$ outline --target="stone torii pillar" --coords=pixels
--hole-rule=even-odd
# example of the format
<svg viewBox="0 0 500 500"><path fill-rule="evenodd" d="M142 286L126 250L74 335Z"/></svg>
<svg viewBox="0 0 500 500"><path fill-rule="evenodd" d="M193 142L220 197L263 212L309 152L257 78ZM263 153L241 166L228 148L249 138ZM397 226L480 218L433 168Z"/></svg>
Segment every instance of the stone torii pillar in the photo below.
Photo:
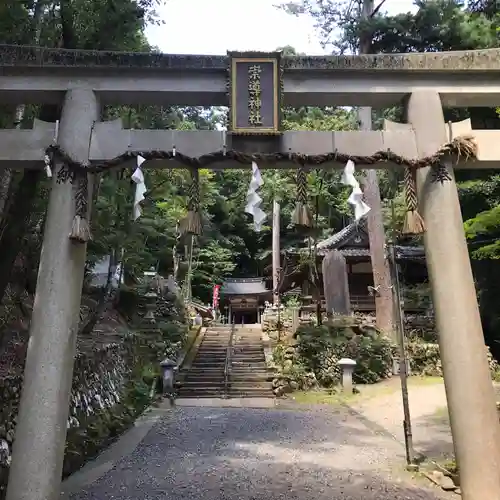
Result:
<svg viewBox="0 0 500 500"><path fill-rule="evenodd" d="M500 443L499 420L496 408L473 277L464 232L463 223L453 168L447 164L448 180L436 181L430 168L424 168L417 171L417 185L420 208L427 228L424 238L427 265L431 283L449 413L455 451L460 473L462 500L500 500ZM440 97L436 91L418 91L409 96L407 103L407 119L415 131L419 157L429 156L448 141Z"/></svg>
<svg viewBox="0 0 500 500"><path fill-rule="evenodd" d="M74 187L70 181L61 180L58 175L65 166L59 162L53 175L33 310L21 401L17 424L6 500L54 500L59 499L72 379L86 252L86 244L72 242L69 238L75 207ZM60 125L59 144L74 159L81 162L88 160L90 138L93 125L99 114L96 97L91 89L77 88L66 92Z"/></svg>

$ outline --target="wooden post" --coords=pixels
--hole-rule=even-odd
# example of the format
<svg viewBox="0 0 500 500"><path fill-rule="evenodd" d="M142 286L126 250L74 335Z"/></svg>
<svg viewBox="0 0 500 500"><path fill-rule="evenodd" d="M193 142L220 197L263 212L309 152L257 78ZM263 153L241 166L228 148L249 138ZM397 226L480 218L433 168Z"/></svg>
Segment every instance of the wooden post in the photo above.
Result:
<svg viewBox="0 0 500 500"><path fill-rule="evenodd" d="M394 315L392 295L392 283L389 263L385 255L385 234L382 215L382 211L378 179L376 170L367 170L364 185L364 193L365 201L371 209L367 216L370 252L374 286L378 291L375 296L376 322L378 328L395 339L394 330ZM361 130L372 130L372 110L368 107L361 107L358 111L358 118ZM360 38L360 54L367 54L371 53L372 36L369 31ZM363 0L362 17L366 19L373 13L374 4L373 0Z"/></svg>
<svg viewBox="0 0 500 500"><path fill-rule="evenodd" d="M58 163L53 176L48 208L30 331L30 338L25 366L24 379L6 498L10 500L55 500L59 498L74 361L86 252L86 244L73 242L69 239L75 207L75 196L74 187L70 181L60 179L59 175L66 166ZM59 144L74 160L82 162L88 160L90 138L93 124L98 117L98 103L91 89L77 88L67 92L63 107L59 137Z"/></svg>
<svg viewBox="0 0 500 500"><path fill-rule="evenodd" d="M417 187L420 209L427 227L424 236L426 259L431 285L450 420L457 463L460 470L462 500L500 500L500 442L499 421L495 403L495 396L490 374L476 294L453 169L448 165L444 165L446 177L439 181L430 167L417 170ZM407 104L407 118L415 132L419 157L425 157L433 153L449 140L447 135L439 93L430 90L414 92L409 98Z"/></svg>
<svg viewBox="0 0 500 500"><path fill-rule="evenodd" d="M272 262L273 284L273 304L278 306L280 301L279 298L280 270L280 205L275 199L273 202L273 213L272 236Z"/></svg>

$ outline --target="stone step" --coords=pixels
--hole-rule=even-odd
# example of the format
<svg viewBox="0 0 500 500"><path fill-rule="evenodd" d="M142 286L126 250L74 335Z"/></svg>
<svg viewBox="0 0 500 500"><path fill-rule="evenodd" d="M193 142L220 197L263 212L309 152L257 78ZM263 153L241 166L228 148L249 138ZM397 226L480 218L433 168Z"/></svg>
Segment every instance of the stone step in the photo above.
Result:
<svg viewBox="0 0 500 500"><path fill-rule="evenodd" d="M199 379L187 379L179 383L179 387L198 387L203 386L218 387L225 387L224 378L219 378L217 379L203 379L203 382Z"/></svg>
<svg viewBox="0 0 500 500"><path fill-rule="evenodd" d="M228 399L256 399L254 398L263 399L274 399L275 397L276 396L272 393L270 394L266 392L258 392L254 393L230 393L228 397Z"/></svg>
<svg viewBox="0 0 500 500"><path fill-rule="evenodd" d="M268 374L272 374L272 372L268 371L265 367L259 368L255 368L235 369L235 367L230 368L230 373L236 375L241 375L252 374L259 375Z"/></svg>
<svg viewBox="0 0 500 500"><path fill-rule="evenodd" d="M210 364L209 363L203 364L199 363L201 364L193 364L193 369L197 371L195 373L201 374L199 375L202 376L202 373L211 372L216 372L220 371L224 372L225 368L225 367L224 363Z"/></svg>
<svg viewBox="0 0 500 500"><path fill-rule="evenodd" d="M220 363L224 364L226 361L226 356L207 356L209 357L201 356L197 356L193 361L193 365L201 362L202 363Z"/></svg>
<svg viewBox="0 0 500 500"><path fill-rule="evenodd" d="M231 382L229 386L230 391L240 391L244 392L248 390L252 391L256 389L268 390L272 390L272 384L266 381L260 382L253 382L255 381L250 382L246 381L247 382Z"/></svg>
<svg viewBox="0 0 500 500"><path fill-rule="evenodd" d="M233 373L229 375L229 379L233 381L243 381L247 380L251 382L254 381L258 381L267 380L265 381L273 380L274 376L271 374L258 374L256 375L247 373L245 374L235 374Z"/></svg>
<svg viewBox="0 0 500 500"><path fill-rule="evenodd" d="M257 390L253 391L229 391L228 395L230 399L243 398L257 398L255 397L264 398L275 398L275 394L271 391L263 390Z"/></svg>
<svg viewBox="0 0 500 500"><path fill-rule="evenodd" d="M208 359L213 358L222 359L226 359L227 355L228 354L224 351L220 352L198 352L196 355L195 359L200 358L206 358Z"/></svg>
<svg viewBox="0 0 500 500"><path fill-rule="evenodd" d="M195 367L195 365L225 365L226 359L227 358L219 358L221 359L215 358L198 358L193 361L192 366L193 367Z"/></svg>
<svg viewBox="0 0 500 500"><path fill-rule="evenodd" d="M232 352L233 352L234 355L242 355L251 356L262 357L265 355L264 354L263 350L252 350L244 348L242 349L237 348L233 348Z"/></svg>
<svg viewBox="0 0 500 500"><path fill-rule="evenodd" d="M210 364L203 365L199 364L201 365L193 365L193 369L197 370L194 373L201 377L203 376L203 373L211 372L212 373L220 372L224 373L225 368L225 364L221 364L209 365Z"/></svg>
<svg viewBox="0 0 500 500"><path fill-rule="evenodd" d="M195 359L206 358L204 359L209 359L213 358L216 359L223 359L225 360L227 356L227 352L198 352L195 358Z"/></svg>
<svg viewBox="0 0 500 500"><path fill-rule="evenodd" d="M225 359L220 360L212 359L198 359L200 360L196 360L192 363L192 367L195 368L210 367L217 368L221 368L225 366Z"/></svg>
<svg viewBox="0 0 500 500"><path fill-rule="evenodd" d="M242 362L255 363L262 362L266 361L264 356L253 356L242 354L238 354L240 355L235 355L231 356L231 359L235 362Z"/></svg>
<svg viewBox="0 0 500 500"><path fill-rule="evenodd" d="M222 353L226 354L228 350L227 346L200 346L200 347L197 352L209 353L213 352L214 353L218 353L222 354Z"/></svg>
<svg viewBox="0 0 500 500"><path fill-rule="evenodd" d="M184 374L190 373L195 374L201 376L205 375L203 374L214 375L219 373L223 374L224 372L224 367L218 366L214 368L210 369L199 368L199 367L194 366L189 369L187 369L180 372Z"/></svg>
<svg viewBox="0 0 500 500"><path fill-rule="evenodd" d="M186 376L181 379L180 378L177 380L188 381L198 381L202 382L204 380L217 381L224 380L225 377L223 373L217 373L212 375L210 374L200 375L196 373L197 374L186 374Z"/></svg>
<svg viewBox="0 0 500 500"><path fill-rule="evenodd" d="M196 391L194 392L190 390L188 391L180 391L176 394L178 398L194 399L203 398L221 398L224 396L224 392L207 390L208 391Z"/></svg>
<svg viewBox="0 0 500 500"><path fill-rule="evenodd" d="M207 355L212 355L210 354L222 356L223 354L224 356L228 353L226 348L222 349L206 348L202 349L198 349L197 355L202 355L200 354Z"/></svg>
<svg viewBox="0 0 500 500"><path fill-rule="evenodd" d="M234 369L261 370L265 370L267 369L267 365L263 362L253 363L244 362L240 362L232 360L231 363L231 368Z"/></svg>

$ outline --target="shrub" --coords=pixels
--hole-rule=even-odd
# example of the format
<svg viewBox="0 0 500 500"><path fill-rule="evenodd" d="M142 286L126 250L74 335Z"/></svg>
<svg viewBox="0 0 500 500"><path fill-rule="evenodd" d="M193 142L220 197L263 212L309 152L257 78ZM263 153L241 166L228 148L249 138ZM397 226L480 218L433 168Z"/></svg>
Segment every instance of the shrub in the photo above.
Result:
<svg viewBox="0 0 500 500"><path fill-rule="evenodd" d="M274 393L278 396L297 390L307 390L317 385L316 377L314 373L307 370L297 357L294 346L286 346L282 344L277 344L273 351L273 361L276 374L273 380L273 387Z"/></svg>
<svg viewBox="0 0 500 500"><path fill-rule="evenodd" d="M392 372L392 354L391 343L372 325L364 323L361 319L352 317L339 317L322 326L304 325L299 328L296 334L296 348L298 361L315 374L320 384L327 387L337 384L340 380L340 368L337 362L344 357L354 359L357 363L353 377L355 383L374 383L389 377Z"/></svg>
<svg viewBox="0 0 500 500"><path fill-rule="evenodd" d="M440 354L439 344L435 343L423 342L419 340L413 340L407 343L407 355L410 365L411 373L416 375L433 376L437 376L441 377L443 375ZM493 357L488 347L484 346L487 350L490 372L493 380L500 380L500 366Z"/></svg>
<svg viewBox="0 0 500 500"><path fill-rule="evenodd" d="M411 373L416 375L431 376L442 376L442 368L440 356L439 345L435 343L424 342L415 340L407 343L407 357L409 362Z"/></svg>

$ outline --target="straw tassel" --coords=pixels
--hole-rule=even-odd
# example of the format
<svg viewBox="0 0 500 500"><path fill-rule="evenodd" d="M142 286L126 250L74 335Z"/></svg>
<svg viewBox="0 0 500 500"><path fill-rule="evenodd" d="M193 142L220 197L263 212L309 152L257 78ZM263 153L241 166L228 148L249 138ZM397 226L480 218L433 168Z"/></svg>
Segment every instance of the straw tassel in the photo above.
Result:
<svg viewBox="0 0 500 500"><path fill-rule="evenodd" d="M200 207L199 173L197 167L190 167L191 182L188 191L188 212L185 218L180 221L180 230L181 234L202 235L202 224Z"/></svg>
<svg viewBox="0 0 500 500"><path fill-rule="evenodd" d="M87 243L91 238L91 234L89 222L87 218L88 214L88 176L85 170L78 170L75 172L76 176L75 213L69 238L74 241L80 243Z"/></svg>
<svg viewBox="0 0 500 500"><path fill-rule="evenodd" d="M302 164L297 170L296 176L297 194L297 201L292 216L292 223L297 226L307 227L311 227L312 223L312 216L308 205L307 196L307 179L306 172Z"/></svg>
<svg viewBox="0 0 500 500"><path fill-rule="evenodd" d="M405 170L404 176L405 198L407 210L405 216L402 233L406 235L418 235L425 232L425 227L424 220L418 212L418 205L416 185L416 169L411 167L406 167Z"/></svg>

